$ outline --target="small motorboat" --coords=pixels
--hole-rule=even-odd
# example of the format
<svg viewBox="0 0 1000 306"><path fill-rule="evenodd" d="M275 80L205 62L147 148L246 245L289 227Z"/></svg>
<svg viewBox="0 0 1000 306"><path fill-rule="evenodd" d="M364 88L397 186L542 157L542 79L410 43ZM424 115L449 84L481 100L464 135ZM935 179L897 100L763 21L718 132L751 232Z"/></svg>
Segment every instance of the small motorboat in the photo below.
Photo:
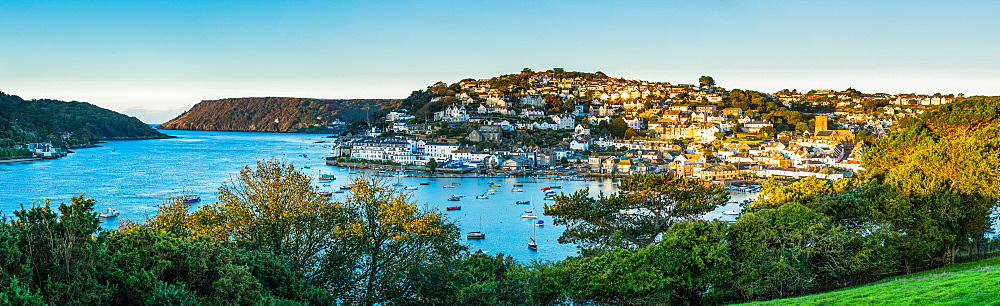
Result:
<svg viewBox="0 0 1000 306"><path fill-rule="evenodd" d="M990 233L995 233L998 231L994 228L985 228L984 231Z"/></svg>
<svg viewBox="0 0 1000 306"><path fill-rule="evenodd" d="M528 219L536 219L538 215L534 215L532 211L526 211L525 213L521 215L521 218Z"/></svg>
<svg viewBox="0 0 1000 306"><path fill-rule="evenodd" d="M555 199L551 196L547 196L549 197L545 197L544 200L553 200Z"/></svg>
<svg viewBox="0 0 1000 306"><path fill-rule="evenodd" d="M341 168L338 170L343 171L347 170L347 168Z"/></svg>
<svg viewBox="0 0 1000 306"><path fill-rule="evenodd" d="M470 257L476 255L485 255L489 253L491 251L484 251L480 249L474 252L470 253L469 254Z"/></svg>
<svg viewBox="0 0 1000 306"><path fill-rule="evenodd" d="M467 239L484 239L486 235L486 233L483 233L479 231L472 231L474 232L469 232L467 235Z"/></svg>
<svg viewBox="0 0 1000 306"><path fill-rule="evenodd" d="M563 187L559 185L555 185L557 186L551 186L548 188L555 189L559 189Z"/></svg>
<svg viewBox="0 0 1000 306"><path fill-rule="evenodd" d="M512 192L522 192L525 190L521 189L513 189Z"/></svg>
<svg viewBox="0 0 1000 306"><path fill-rule="evenodd" d="M548 187L542 187L544 188L540 188L540 190L546 191L552 189Z"/></svg>
<svg viewBox="0 0 1000 306"><path fill-rule="evenodd" d="M486 195L480 195L475 197L478 199L488 199L488 196Z"/></svg>
<svg viewBox="0 0 1000 306"><path fill-rule="evenodd" d="M738 215L739 213L738 211L734 210L727 210L729 211L725 211L721 214L728 215Z"/></svg>
<svg viewBox="0 0 1000 306"><path fill-rule="evenodd" d="M343 193L346 191L342 190L335 190L334 193Z"/></svg>
<svg viewBox="0 0 1000 306"><path fill-rule="evenodd" d="M102 213L99 214L99 217L102 218L112 218L116 217L120 215L120 212L112 208L108 208L106 212Z"/></svg>
<svg viewBox="0 0 1000 306"><path fill-rule="evenodd" d="M461 208L461 206L453 206L451 207L446 207L446 210L449 211L460 210Z"/></svg>
<svg viewBox="0 0 1000 306"><path fill-rule="evenodd" d="M404 190L416 190L419 188L416 186L407 186L409 187L404 187Z"/></svg>
<svg viewBox="0 0 1000 306"><path fill-rule="evenodd" d="M514 184L513 187L523 187L523 184Z"/></svg>
<svg viewBox="0 0 1000 306"><path fill-rule="evenodd" d="M503 186L499 184L495 184L490 187L501 187Z"/></svg>
<svg viewBox="0 0 1000 306"><path fill-rule="evenodd" d="M457 194L453 194L452 197L456 197L460 198L465 196L463 195Z"/></svg>
<svg viewBox="0 0 1000 306"><path fill-rule="evenodd" d="M446 185L441 187L445 188L453 188L456 186L452 185Z"/></svg>
<svg viewBox="0 0 1000 306"><path fill-rule="evenodd" d="M517 201L516 204L521 205L525 205L530 204L530 201Z"/></svg>
<svg viewBox="0 0 1000 306"><path fill-rule="evenodd" d="M331 191L320 191L316 194L323 196L330 196L334 193Z"/></svg>
<svg viewBox="0 0 1000 306"><path fill-rule="evenodd" d="M201 201L201 198L195 195L184 195L186 196L182 196L179 198L181 202L186 203L196 203Z"/></svg>
<svg viewBox="0 0 1000 306"><path fill-rule="evenodd" d="M353 188L349 186L344 185L346 186L341 186L340 189L343 190L350 190Z"/></svg>
<svg viewBox="0 0 1000 306"><path fill-rule="evenodd" d="M458 201L461 199L458 197L451 197L446 200L450 201Z"/></svg>
<svg viewBox="0 0 1000 306"><path fill-rule="evenodd" d="M483 194L487 195L494 195L497 193L493 192L487 192Z"/></svg>
<svg viewBox="0 0 1000 306"><path fill-rule="evenodd" d="M430 185L430 183L428 182L421 182L423 183L419 183L419 185Z"/></svg>
<svg viewBox="0 0 1000 306"><path fill-rule="evenodd" d="M535 224L535 226L540 226L538 227L544 226L544 221L542 220L538 220Z"/></svg>

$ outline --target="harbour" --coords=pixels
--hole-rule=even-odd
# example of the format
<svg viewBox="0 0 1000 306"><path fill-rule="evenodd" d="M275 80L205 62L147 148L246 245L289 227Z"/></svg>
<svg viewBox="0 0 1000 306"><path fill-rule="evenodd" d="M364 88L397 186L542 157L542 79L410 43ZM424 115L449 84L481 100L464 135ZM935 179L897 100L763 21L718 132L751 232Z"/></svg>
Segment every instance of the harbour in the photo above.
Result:
<svg viewBox="0 0 1000 306"><path fill-rule="evenodd" d="M342 188L355 177L378 174L378 169L362 169L326 165L330 146L318 142L326 135L307 134L179 131L165 131L180 138L133 141L109 141L100 147L83 149L60 159L0 164L0 198L5 199L0 205L3 214L10 216L16 210L50 198L54 207L80 194L97 199L96 213L116 209L116 217L103 219L102 227L109 229L128 221L143 222L158 211L157 206L169 198L187 195L196 196L201 200L190 204L194 207L217 202L215 191L223 183L228 181L245 166L251 166L258 160L274 158L296 165L302 172L314 178L317 187L330 192L331 200L344 201L351 191ZM484 238L467 240L470 252L481 250L507 254L525 263L535 260L558 260L577 254L577 246L557 242L565 227L553 224L551 217L542 214L545 204L553 203L545 192L569 193L586 188L591 196L615 192L615 182L609 179L587 180L551 180L544 177L458 177L430 175L425 172L406 172L407 176L384 176L385 183L410 194L414 202L424 209L437 211L458 224L464 237L469 232L479 231L486 234ZM706 215L708 219L732 220L736 217L722 212L740 209L734 202L750 198L750 194L734 193L732 202ZM529 250L526 246L534 234L538 250ZM465 195L457 201L448 201L449 195ZM526 211L531 211L537 218L521 218ZM542 221L546 226L536 226L537 221ZM446 210L459 205L459 210Z"/></svg>

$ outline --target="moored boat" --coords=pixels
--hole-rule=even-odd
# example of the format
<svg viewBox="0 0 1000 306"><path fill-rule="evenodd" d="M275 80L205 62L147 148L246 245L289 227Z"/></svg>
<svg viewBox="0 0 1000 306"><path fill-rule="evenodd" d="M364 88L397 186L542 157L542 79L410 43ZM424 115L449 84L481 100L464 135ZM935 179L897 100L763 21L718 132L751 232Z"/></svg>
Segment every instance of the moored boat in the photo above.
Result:
<svg viewBox="0 0 1000 306"><path fill-rule="evenodd" d="M461 199L458 197L454 197L454 196L447 199L449 201L458 201Z"/></svg>
<svg viewBox="0 0 1000 306"><path fill-rule="evenodd" d="M727 210L729 211L725 211L721 214L728 215L738 215L739 213L738 211L734 210Z"/></svg>
<svg viewBox="0 0 1000 306"><path fill-rule="evenodd" d="M419 185L430 185L430 183L428 182L421 182L423 183L419 183Z"/></svg>
<svg viewBox="0 0 1000 306"><path fill-rule="evenodd" d="M516 204L523 205L531 204L530 203L530 201L517 201Z"/></svg>
<svg viewBox="0 0 1000 306"><path fill-rule="evenodd" d="M407 186L409 187L404 187L404 190L416 190L419 188L416 186Z"/></svg>
<svg viewBox="0 0 1000 306"><path fill-rule="evenodd" d="M452 206L450 207L446 207L447 212L448 211L459 210L461 209L461 206Z"/></svg>
<svg viewBox="0 0 1000 306"><path fill-rule="evenodd" d="M513 189L512 192L522 192L525 190L521 189Z"/></svg>
<svg viewBox="0 0 1000 306"><path fill-rule="evenodd" d="M488 196L486 195L481 195L476 197L478 199L488 199Z"/></svg>
<svg viewBox="0 0 1000 306"><path fill-rule="evenodd" d="M120 215L120 212L112 208L108 208L106 212L102 213L99 214L99 217L102 218L112 218L116 217Z"/></svg>
<svg viewBox="0 0 1000 306"><path fill-rule="evenodd" d="M521 218L528 219L536 219L537 217L538 216L532 213L534 212L530 211L526 211L525 213L521 215Z"/></svg>

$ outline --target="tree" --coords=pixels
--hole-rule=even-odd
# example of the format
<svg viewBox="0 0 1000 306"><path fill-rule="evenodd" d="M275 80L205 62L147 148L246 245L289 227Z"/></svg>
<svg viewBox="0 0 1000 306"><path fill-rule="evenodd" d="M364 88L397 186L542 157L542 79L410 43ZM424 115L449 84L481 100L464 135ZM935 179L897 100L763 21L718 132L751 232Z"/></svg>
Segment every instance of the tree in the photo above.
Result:
<svg viewBox="0 0 1000 306"><path fill-rule="evenodd" d="M231 241L274 252L283 255L298 269L303 269L308 276L319 277L324 263L329 261L328 256L335 247L333 243L342 223L346 221L346 213L341 204L332 202L327 198L318 194L317 187L312 185L312 178L296 170L295 166L275 160L258 161L255 168L244 167L232 182L223 184L218 190L219 202L203 206L189 217L189 226L193 234L212 237L220 241Z"/></svg>
<svg viewBox="0 0 1000 306"><path fill-rule="evenodd" d="M638 136L638 133L632 128L628 128L624 133L624 138L627 139L631 139Z"/></svg>
<svg viewBox="0 0 1000 306"><path fill-rule="evenodd" d="M711 76L700 76L699 81L700 87L706 87L713 86L716 84L714 80Z"/></svg>
<svg viewBox="0 0 1000 306"><path fill-rule="evenodd" d="M0 227L0 286L4 292L10 285L12 290L24 289L22 296L14 299L34 300L41 297L49 304L106 304L114 292L114 287L105 280L106 271L98 268L106 262L107 256L103 247L104 237L100 235L99 219L93 211L95 200L81 195L72 198L70 204L59 204L58 213L50 208L48 200L39 206L13 212L16 218L9 223L4 219Z"/></svg>
<svg viewBox="0 0 1000 306"><path fill-rule="evenodd" d="M438 163L435 158L430 158L425 165L427 165L426 166L432 174L435 172L437 167L438 167Z"/></svg>
<svg viewBox="0 0 1000 306"><path fill-rule="evenodd" d="M558 240L562 243L577 243L582 248L587 249L598 246L634 249L644 247L657 241L659 235L676 222L695 219L701 215L727 203L729 196L728 191L720 185L706 185L695 179L673 177L660 174L634 175L620 179L619 187L621 192L607 196L602 193L597 199L589 197L585 189L569 195L559 195L555 197L555 205L545 205L545 214L553 216L555 224L568 226L566 230Z"/></svg>
<svg viewBox="0 0 1000 306"><path fill-rule="evenodd" d="M338 240L356 261L349 286L352 290L345 299L353 303L368 305L380 304L427 303L447 304L449 302L430 299L427 293L433 291L435 284L424 282L413 282L435 267L446 265L466 248L458 243L459 234L458 227L436 212L419 210L409 195L392 188L378 177L361 177L354 180L352 184L353 188L344 205L354 213L354 219L344 224Z"/></svg>
<svg viewBox="0 0 1000 306"><path fill-rule="evenodd" d="M725 286L731 274L731 262L727 253L726 224L722 222L698 220L676 224L663 233L663 241L635 251L618 248L611 249L594 256L571 258L555 265L562 276L556 285L576 304L659 305L675 305L719 302L726 293Z"/></svg>

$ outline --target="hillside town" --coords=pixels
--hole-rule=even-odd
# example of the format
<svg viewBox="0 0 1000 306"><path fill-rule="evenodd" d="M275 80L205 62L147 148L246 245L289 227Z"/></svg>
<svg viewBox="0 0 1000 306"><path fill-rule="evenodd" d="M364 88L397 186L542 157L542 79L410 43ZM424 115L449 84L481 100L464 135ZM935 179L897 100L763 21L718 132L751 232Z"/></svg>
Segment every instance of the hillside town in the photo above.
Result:
<svg viewBox="0 0 1000 306"><path fill-rule="evenodd" d="M502 175L544 173L577 178L608 176L615 177L639 173L665 173L711 181L726 181L770 177L798 178L809 176L832 180L847 177L861 169L861 156L869 143L886 134L889 128L901 118L918 114L963 96L935 94L866 94L853 90L814 90L804 93L786 89L772 94L736 89L730 90L717 86L711 77L702 77L697 84L677 84L610 78L602 73L565 72L559 68L537 73L527 69L517 74L482 80L466 79L450 85L440 82L407 98L412 103L391 109L362 130L337 137L330 159L331 163L361 163L435 168L456 172L485 172Z"/></svg>

